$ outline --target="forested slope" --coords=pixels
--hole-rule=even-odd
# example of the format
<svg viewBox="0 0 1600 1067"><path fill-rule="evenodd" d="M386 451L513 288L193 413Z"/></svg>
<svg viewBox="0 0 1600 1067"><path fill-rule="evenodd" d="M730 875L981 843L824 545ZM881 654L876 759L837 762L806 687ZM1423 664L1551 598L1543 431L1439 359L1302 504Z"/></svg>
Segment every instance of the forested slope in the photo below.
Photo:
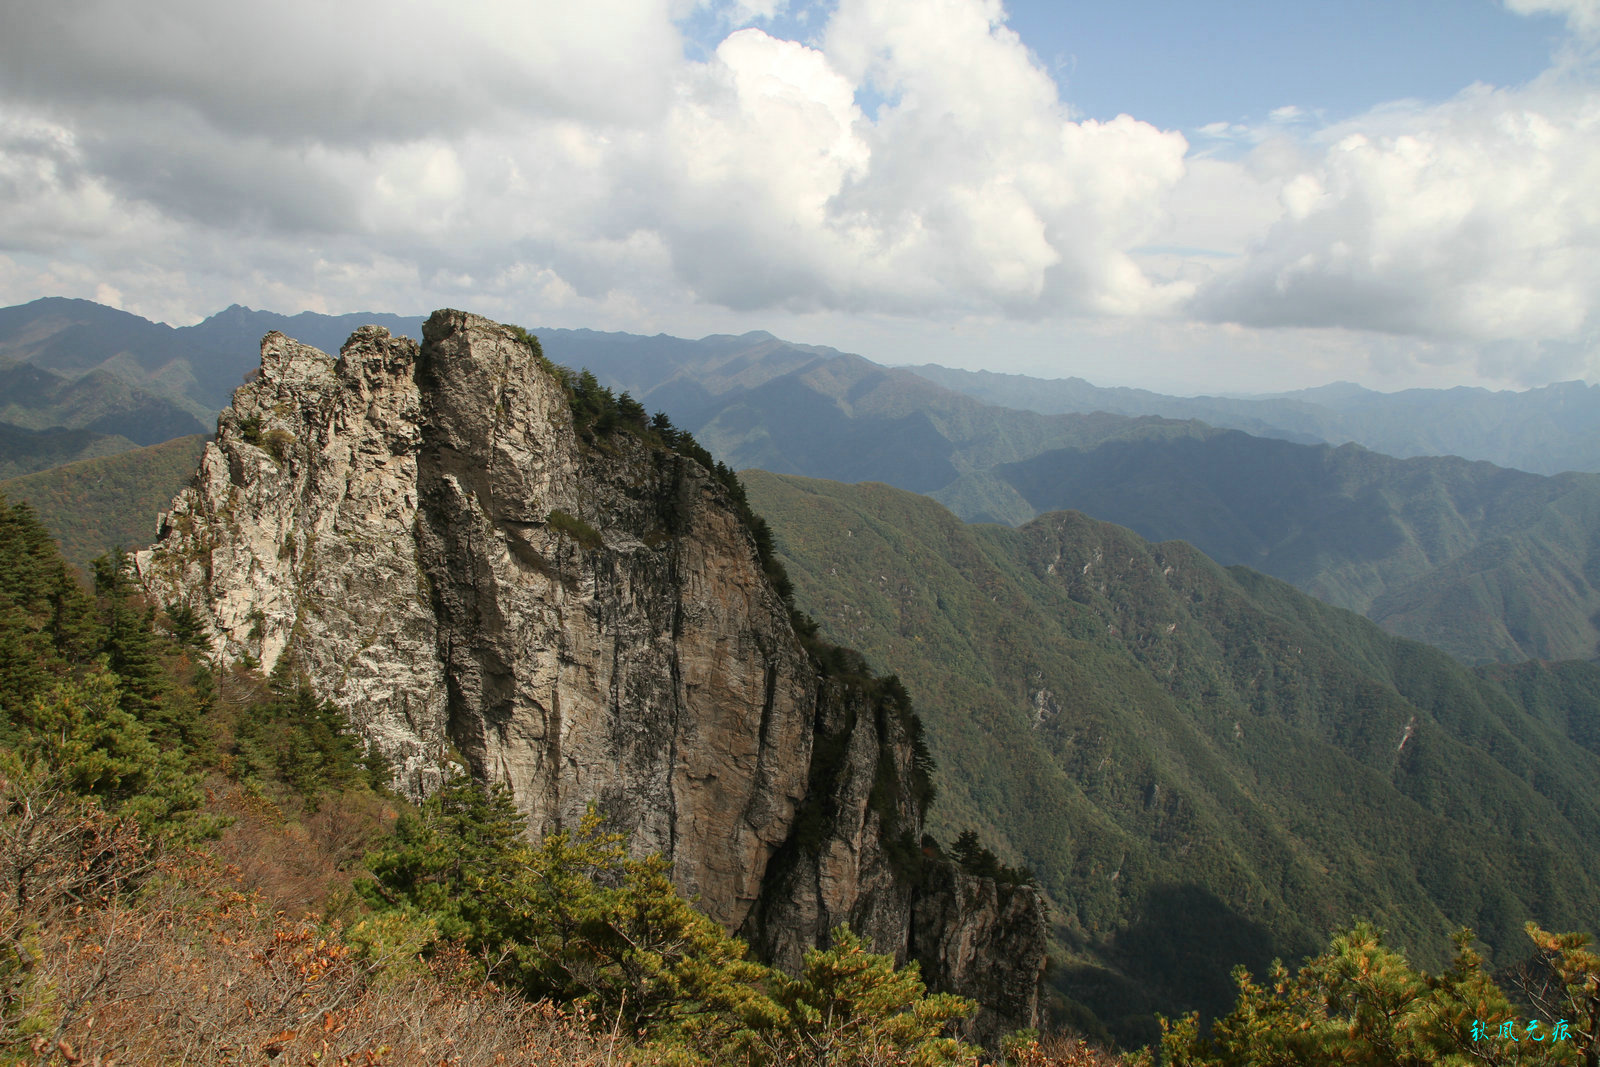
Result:
<svg viewBox="0 0 1600 1067"><path fill-rule="evenodd" d="M1185 543L1149 544L1127 530L1071 513L1045 515L1019 529L962 523L930 500L880 485L855 486L747 472L751 502L769 521L801 602L835 639L849 642L906 681L947 778L939 811L951 830L971 824L1003 843L1003 858L1030 864L1059 907L1059 935L1075 962L1059 972L1059 987L1126 1036L1141 1032L1138 1015L1155 1007L1193 1006L1218 1014L1230 997L1229 967L1303 955L1357 915L1382 923L1424 964L1443 961L1456 926L1472 925L1502 963L1527 950L1521 924L1534 918L1548 927L1586 926L1600 910L1600 772L1589 676L1580 669L1528 665L1491 677L1469 671L1436 649L1389 636L1371 623L1246 568L1222 568Z"/></svg>
<svg viewBox="0 0 1600 1067"><path fill-rule="evenodd" d="M0 492L30 505L43 524L55 534L68 561L86 569L90 560L119 546L128 551L147 545L154 537L157 515L168 506L175 492L191 478L206 438L199 434L94 460L71 463L0 482Z"/></svg>
<svg viewBox="0 0 1600 1067"><path fill-rule="evenodd" d="M1040 511L1069 508L1126 526L1152 540L1184 539L1223 564L1245 564L1294 584L1324 601L1367 614L1390 631L1435 643L1470 663L1485 660L1594 658L1600 647L1600 474L1574 474L1546 477L1451 457L1397 459L1354 446L1304 446L1230 431L1178 439L1143 438L1054 450L988 472Z"/></svg>

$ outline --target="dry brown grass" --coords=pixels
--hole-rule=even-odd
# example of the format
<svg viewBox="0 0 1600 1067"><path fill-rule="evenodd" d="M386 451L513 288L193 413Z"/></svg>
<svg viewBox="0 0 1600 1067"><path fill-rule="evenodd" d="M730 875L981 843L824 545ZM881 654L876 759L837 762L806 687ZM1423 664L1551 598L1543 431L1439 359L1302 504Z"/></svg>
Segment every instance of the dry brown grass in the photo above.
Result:
<svg viewBox="0 0 1600 1067"><path fill-rule="evenodd" d="M350 934L320 917L319 908L348 881L387 811L372 797L327 798L317 811L292 818L262 795L217 778L212 783L213 809L237 818L219 850L230 862L208 853L165 854L141 838L131 822L115 819L45 777L0 775L0 1062L70 1067L148 1064L439 1067L487 1064L596 1067L657 1062L604 1025L546 1003L532 1004L483 978L494 969L457 951L421 960L404 935L376 936L370 925ZM1012 1067L1109 1067L1120 1059L1078 1040L1049 1036L1017 1050ZM909 1062L897 1053L884 1055L883 1064Z"/></svg>
<svg viewBox="0 0 1600 1067"><path fill-rule="evenodd" d="M1046 1035L1039 1039L1028 1043L1016 1052L1012 1060L1014 1067L1118 1067L1125 1062L1119 1055L1088 1043L1084 1039L1062 1035Z"/></svg>
<svg viewBox="0 0 1600 1067"><path fill-rule="evenodd" d="M481 979L474 960L447 953L426 963L395 952L357 950L336 928L264 908L262 894L242 891L238 877L207 855L158 856L132 827L73 797L56 783L0 774L0 1008L0 1062L64 1065L164 1064L425 1065L527 1064L593 1067L639 1061L637 1051L549 1004L530 1004Z"/></svg>
<svg viewBox="0 0 1600 1067"><path fill-rule="evenodd" d="M628 1060L627 1052L548 1004L529 1004L472 978L471 960L442 959L398 981L382 981L369 959L357 959L351 948L303 923L280 918L265 924L242 897L216 914L188 915L169 907L110 907L88 928L80 928L50 945L49 978L64 1003L82 1005L53 1033L32 1042L39 1062L70 1064L233 1063L435 1065L458 1064L597 1065Z"/></svg>
<svg viewBox="0 0 1600 1067"><path fill-rule="evenodd" d="M211 849L222 863L235 871L244 887L259 894L265 909L298 917L327 910L349 892L353 879L361 873L364 855L391 829L397 814L391 802L359 789L323 796L317 809L311 812L291 793L243 785L217 774L207 781L208 808L233 822Z"/></svg>

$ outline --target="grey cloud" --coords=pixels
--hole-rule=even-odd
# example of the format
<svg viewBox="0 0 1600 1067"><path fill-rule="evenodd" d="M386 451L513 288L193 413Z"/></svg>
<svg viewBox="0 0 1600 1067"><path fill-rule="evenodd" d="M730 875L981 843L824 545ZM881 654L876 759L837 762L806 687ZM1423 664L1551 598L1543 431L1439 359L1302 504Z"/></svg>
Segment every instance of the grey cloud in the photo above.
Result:
<svg viewBox="0 0 1600 1067"><path fill-rule="evenodd" d="M1509 381L1523 387L1541 386L1556 381L1584 379L1593 380L1600 375L1600 331L1592 331L1585 339L1573 341L1544 340L1540 341L1501 341L1480 346L1474 355L1477 371L1488 378Z"/></svg>
<svg viewBox="0 0 1600 1067"><path fill-rule="evenodd" d="M1336 269L1286 256L1271 259L1261 253L1242 271L1224 274L1203 288L1187 310L1202 320L1260 327L1349 328L1404 335L1425 336L1454 332L1436 304L1436 297L1423 277L1401 279Z"/></svg>
<svg viewBox="0 0 1600 1067"><path fill-rule="evenodd" d="M359 200L346 175L338 174L327 160L315 160L259 137L230 138L222 142L185 113L176 111L157 117L148 106L118 119L118 109L95 108L94 134L84 137L82 147L85 163L128 200L149 204L171 217L227 232L260 231L330 235L359 228Z"/></svg>
<svg viewBox="0 0 1600 1067"><path fill-rule="evenodd" d="M272 4L219 3L214 0L157 0L137 4L108 0L52 0L9 4L0 44L0 92L68 114L102 101L141 102L189 109L218 129L294 143L318 139L350 144L407 139L490 124L505 113L569 116L591 121L635 121L659 111L676 57L677 39L661 5L632 5L633 19L570 19L552 7L480 0L442 9L406 2L281 0Z"/></svg>

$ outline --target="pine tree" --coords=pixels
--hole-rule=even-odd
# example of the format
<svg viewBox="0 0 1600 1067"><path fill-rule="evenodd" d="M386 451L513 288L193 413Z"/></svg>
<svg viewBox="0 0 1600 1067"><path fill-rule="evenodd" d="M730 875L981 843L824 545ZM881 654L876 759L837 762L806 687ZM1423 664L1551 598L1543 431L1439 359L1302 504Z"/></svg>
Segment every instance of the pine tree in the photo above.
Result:
<svg viewBox="0 0 1600 1067"><path fill-rule="evenodd" d="M452 779L423 803L419 812L399 816L391 843L367 858L374 877L360 888L369 901L382 907L413 909L435 920L442 939L462 941L470 950L500 946L506 917L505 902L519 862L526 858L526 845L521 836L526 823L504 784L486 785L464 774Z"/></svg>
<svg viewBox="0 0 1600 1067"><path fill-rule="evenodd" d="M121 707L122 695L115 676L101 668L79 679L58 683L47 693L35 697L16 750L23 759L49 769L79 793L97 798L108 810L132 815L148 833L192 841L213 834L221 824L200 814L203 802L198 776L187 772L184 752L158 745L148 725Z"/></svg>
<svg viewBox="0 0 1600 1067"><path fill-rule="evenodd" d="M14 743L18 723L26 716L34 698L76 666L89 663L97 652L102 638L91 602L61 559L50 536L25 504L9 505L0 494L0 742Z"/></svg>
<svg viewBox="0 0 1600 1067"><path fill-rule="evenodd" d="M952 994L927 995L916 963L896 971L891 957L870 952L865 942L845 925L833 931L831 948L807 951L800 976L793 980L779 974L777 999L787 1008L788 1020L769 1047L777 1062L855 1067L883 1063L913 1063L931 1065L977 1064L977 1050L945 1035L946 1027L972 1013L973 1003Z"/></svg>
<svg viewBox="0 0 1600 1067"><path fill-rule="evenodd" d="M646 1037L670 1062L768 1064L920 1064L930 1066L976 1064L976 1050L944 1035L947 1026L971 1013L972 1003L947 994L927 996L916 966L896 971L891 958L871 953L847 927L835 931L833 948L808 953L804 974L792 979L747 958L747 947L693 907L671 883L668 863L660 857L630 858L623 835L606 831L593 808L576 829L553 832L535 847L521 838L523 821L506 789L462 777L449 783L414 815L401 816L391 843L367 859L375 879L359 887L363 896L389 915L435 928L440 941L453 942L490 963L495 980L532 998L583 1004L598 1017Z"/></svg>
<svg viewBox="0 0 1600 1067"><path fill-rule="evenodd" d="M161 641L153 629L154 609L143 604L132 579L129 558L119 548L93 561L96 591L102 602L105 622L104 650L110 667L121 681L122 708L151 726L164 744L184 743L196 728L194 723L168 721L163 699L171 692L171 681L163 665Z"/></svg>
<svg viewBox="0 0 1600 1067"><path fill-rule="evenodd" d="M345 716L333 702L317 698L292 649L281 657L264 697L245 706L234 725L234 773L241 778L281 781L298 795L310 811L316 811L323 791L342 790L362 780L375 789L387 783L387 767L378 759L369 756L361 739L350 728Z"/></svg>
<svg viewBox="0 0 1600 1067"><path fill-rule="evenodd" d="M1538 960L1545 969L1547 980L1541 983L1524 982L1523 989L1537 1009L1549 1019L1567 1022L1584 1067L1600 1067L1600 955L1591 948L1593 938L1581 933L1550 934L1531 921L1524 928L1538 951Z"/></svg>
<svg viewBox="0 0 1600 1067"><path fill-rule="evenodd" d="M1162 1020L1162 1062L1173 1067L1253 1067L1258 1064L1292 1065L1363 1064L1379 1067L1466 1067L1470 1065L1593 1065L1595 1052L1580 1029L1585 1022L1600 1027L1600 1014L1585 1014L1580 998L1542 1005L1550 1014L1537 1025L1501 991L1484 971L1481 958L1471 950L1471 931L1458 933L1456 959L1444 973L1434 977L1413 968L1402 955L1384 944L1382 932L1364 922L1335 937L1326 951L1308 960L1294 976L1278 961L1259 984L1241 967L1234 971L1239 993L1235 1010L1215 1023L1209 1040L1200 1036L1198 1018L1192 1014L1176 1022ZM1583 935L1549 936L1530 924L1530 936L1554 963L1558 987L1583 990L1600 972L1592 954L1583 959ZM1532 1038L1556 1022L1560 1010L1571 1031L1563 1041Z"/></svg>

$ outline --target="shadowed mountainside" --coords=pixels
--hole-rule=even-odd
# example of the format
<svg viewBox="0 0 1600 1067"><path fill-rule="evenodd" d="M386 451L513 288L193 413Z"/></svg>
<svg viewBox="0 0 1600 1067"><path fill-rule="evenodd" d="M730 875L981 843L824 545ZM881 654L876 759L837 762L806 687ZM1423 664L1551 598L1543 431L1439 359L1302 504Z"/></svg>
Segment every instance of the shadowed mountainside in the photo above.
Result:
<svg viewBox="0 0 1600 1067"><path fill-rule="evenodd" d="M1600 644L1600 475L1570 473L1549 478L1448 456L1398 459L1356 447L1303 446L1229 431L1180 440L1144 439L1047 452L989 472L1041 512L1069 507L1128 527L1149 540L1186 540L1222 564L1245 564L1294 584L1327 602L1366 614L1391 631L1438 645L1467 661L1594 658Z"/></svg>
<svg viewBox="0 0 1600 1067"><path fill-rule="evenodd" d="M0 422L0 478L18 477L70 463L124 452L137 447L125 438L78 429L55 428L32 430Z"/></svg>

